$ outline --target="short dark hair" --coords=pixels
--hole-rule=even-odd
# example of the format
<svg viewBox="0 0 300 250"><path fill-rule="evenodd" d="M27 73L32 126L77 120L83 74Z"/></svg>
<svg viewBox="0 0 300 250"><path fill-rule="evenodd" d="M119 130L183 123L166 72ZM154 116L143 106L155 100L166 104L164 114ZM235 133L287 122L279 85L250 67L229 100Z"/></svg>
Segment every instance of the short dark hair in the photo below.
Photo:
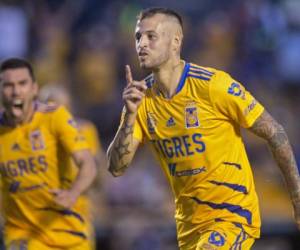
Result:
<svg viewBox="0 0 300 250"><path fill-rule="evenodd" d="M3 61L0 66L0 73L1 73L6 70L13 69L23 68L27 68L31 77L33 81L35 81L35 77L32 65L26 60L21 58L10 58Z"/></svg>
<svg viewBox="0 0 300 250"><path fill-rule="evenodd" d="M153 16L156 14L162 14L173 17L177 20L183 30L183 23L182 18L177 12L173 10L168 8L158 7L151 7L153 8L148 8L141 11L137 17L137 19L141 21L142 20L146 18L148 18Z"/></svg>

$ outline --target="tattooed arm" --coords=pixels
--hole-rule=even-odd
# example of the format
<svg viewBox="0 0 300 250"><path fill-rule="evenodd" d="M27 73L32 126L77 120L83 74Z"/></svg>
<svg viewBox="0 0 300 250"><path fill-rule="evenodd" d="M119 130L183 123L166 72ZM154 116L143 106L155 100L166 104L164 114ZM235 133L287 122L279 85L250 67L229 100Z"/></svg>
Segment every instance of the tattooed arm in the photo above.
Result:
<svg viewBox="0 0 300 250"><path fill-rule="evenodd" d="M109 170L113 176L117 177L122 175L128 167L131 162L134 155L139 145L139 141L133 138L133 128L135 120L136 119L134 114L128 114L126 113L123 121L113 141L109 147L108 152L107 151L109 166Z"/></svg>
<svg viewBox="0 0 300 250"><path fill-rule="evenodd" d="M273 156L283 175L292 201L293 203L296 221L300 230L300 179L297 166L293 152L286 133L281 125L276 122L268 112L264 111L265 112L261 115L250 129L250 131L266 140L272 152Z"/></svg>
<svg viewBox="0 0 300 250"><path fill-rule="evenodd" d="M126 77L127 85L123 92L123 99L125 106L125 115L120 127L114 139L109 147L107 154L108 158L109 170L113 176L119 176L123 174L130 164L139 144L138 140L134 139L133 134L133 129L139 107L145 95L145 92L147 88L145 81L134 81L131 72L130 67L126 64Z"/></svg>

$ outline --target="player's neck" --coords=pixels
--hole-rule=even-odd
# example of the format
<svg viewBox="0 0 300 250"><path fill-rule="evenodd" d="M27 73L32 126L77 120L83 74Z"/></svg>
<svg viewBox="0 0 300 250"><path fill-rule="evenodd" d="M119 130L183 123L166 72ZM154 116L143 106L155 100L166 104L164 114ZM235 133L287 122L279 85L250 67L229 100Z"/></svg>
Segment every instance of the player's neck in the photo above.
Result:
<svg viewBox="0 0 300 250"><path fill-rule="evenodd" d="M154 74L155 82L157 83L159 90L163 95L166 98L172 98L176 93L177 87L181 77L183 69L184 69L184 61L180 60L180 58L178 58L178 59L170 61L161 66L161 67L153 72Z"/></svg>

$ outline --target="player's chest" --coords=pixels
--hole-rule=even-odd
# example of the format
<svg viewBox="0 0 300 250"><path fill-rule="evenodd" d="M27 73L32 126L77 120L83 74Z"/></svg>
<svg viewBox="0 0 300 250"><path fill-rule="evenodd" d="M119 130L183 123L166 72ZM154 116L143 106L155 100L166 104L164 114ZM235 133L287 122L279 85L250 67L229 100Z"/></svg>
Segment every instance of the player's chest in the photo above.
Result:
<svg viewBox="0 0 300 250"><path fill-rule="evenodd" d="M150 102L145 105L141 116L143 123L143 128L145 132L149 139L166 138L177 136L198 133L204 133L209 127L213 126L214 115L211 109L205 102L201 101L197 101L187 98L183 98L178 100L167 102Z"/></svg>
<svg viewBox="0 0 300 250"><path fill-rule="evenodd" d="M8 130L0 134L0 160L1 162L9 160L17 159L21 159L30 155L44 154L51 148L56 144L55 138L51 134L47 127L39 126L29 126L25 127L19 127L14 129Z"/></svg>

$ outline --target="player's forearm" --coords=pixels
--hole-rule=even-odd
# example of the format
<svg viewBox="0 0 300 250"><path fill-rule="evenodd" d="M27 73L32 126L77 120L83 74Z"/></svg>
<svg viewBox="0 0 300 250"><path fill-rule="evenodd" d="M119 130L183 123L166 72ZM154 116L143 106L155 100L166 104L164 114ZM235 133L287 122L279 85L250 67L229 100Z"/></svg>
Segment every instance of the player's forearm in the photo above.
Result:
<svg viewBox="0 0 300 250"><path fill-rule="evenodd" d="M290 195L295 205L296 200L300 200L300 180L298 170L293 152L287 136L282 126L265 110L261 116L257 119L250 129L253 133L263 138L267 141L275 159L284 176Z"/></svg>
<svg viewBox="0 0 300 250"><path fill-rule="evenodd" d="M284 176L289 192L293 202L300 201L300 181L299 174L292 148L290 144L286 133L281 125L277 125L277 129L273 135L268 141L269 146L276 161Z"/></svg>
<svg viewBox="0 0 300 250"><path fill-rule="evenodd" d="M116 177L122 175L128 167L131 162L135 152L133 148L133 131L134 123L136 118L136 114L125 114L124 119L116 135L107 152L108 158L109 171L110 171L112 175Z"/></svg>
<svg viewBox="0 0 300 250"><path fill-rule="evenodd" d="M97 172L96 165L95 161L90 152L85 152L80 159L77 159L76 163L78 166L78 173L74 182L70 190L75 193L79 195L86 191L91 185L93 182L96 176Z"/></svg>

